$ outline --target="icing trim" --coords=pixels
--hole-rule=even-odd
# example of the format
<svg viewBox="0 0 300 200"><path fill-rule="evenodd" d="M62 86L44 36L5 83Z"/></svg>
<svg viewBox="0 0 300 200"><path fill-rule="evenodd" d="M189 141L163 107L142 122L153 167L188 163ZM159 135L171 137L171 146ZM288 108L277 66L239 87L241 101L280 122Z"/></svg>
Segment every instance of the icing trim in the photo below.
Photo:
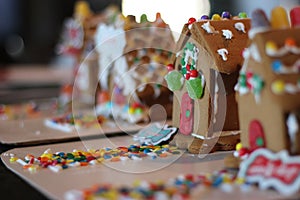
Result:
<svg viewBox="0 0 300 200"><path fill-rule="evenodd" d="M220 32L218 31L216 31L214 27L211 25L209 21L205 23L201 26L207 33L212 34L216 34Z"/></svg>
<svg viewBox="0 0 300 200"><path fill-rule="evenodd" d="M235 28L235 29L244 33L246 33L245 29L245 25L241 22L237 22L237 24L236 22L234 26Z"/></svg>
<svg viewBox="0 0 300 200"><path fill-rule="evenodd" d="M284 65L280 60L273 61L272 66L272 70L277 74L296 74L300 72L300 59L298 59L293 65L289 66Z"/></svg>
<svg viewBox="0 0 300 200"><path fill-rule="evenodd" d="M223 30L222 31L223 34L222 35L227 39L232 39L233 35L231 31L227 29Z"/></svg>
<svg viewBox="0 0 300 200"><path fill-rule="evenodd" d="M222 49L218 49L217 52L221 57L222 57L223 61L227 61L228 50L224 48L220 48Z"/></svg>
<svg viewBox="0 0 300 200"><path fill-rule="evenodd" d="M284 46L278 49L277 48L276 44L272 41L268 41L266 44L265 49L266 54L271 57L281 57L286 55L290 53L297 55L300 55L300 47L292 46L288 45L284 45Z"/></svg>

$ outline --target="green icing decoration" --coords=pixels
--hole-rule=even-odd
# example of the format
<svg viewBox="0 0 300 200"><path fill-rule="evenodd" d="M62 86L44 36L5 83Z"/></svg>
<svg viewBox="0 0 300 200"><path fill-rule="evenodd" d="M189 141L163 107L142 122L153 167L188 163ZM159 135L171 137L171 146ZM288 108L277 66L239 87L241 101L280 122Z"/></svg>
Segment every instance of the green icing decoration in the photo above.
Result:
<svg viewBox="0 0 300 200"><path fill-rule="evenodd" d="M203 93L203 89L202 82L200 77L196 77L198 78L188 80L186 83L187 90L190 97L191 98L195 100L196 99L202 98L201 97Z"/></svg>
<svg viewBox="0 0 300 200"><path fill-rule="evenodd" d="M182 74L179 72L175 70L171 71L165 76L165 79L167 83L168 87L171 91L180 90L182 87L184 82L184 78Z"/></svg>

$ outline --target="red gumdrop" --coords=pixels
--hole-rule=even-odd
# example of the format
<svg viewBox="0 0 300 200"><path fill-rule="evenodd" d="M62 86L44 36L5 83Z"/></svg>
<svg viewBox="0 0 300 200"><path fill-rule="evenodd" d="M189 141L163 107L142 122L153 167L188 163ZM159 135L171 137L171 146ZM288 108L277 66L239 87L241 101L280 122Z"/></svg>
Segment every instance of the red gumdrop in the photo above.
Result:
<svg viewBox="0 0 300 200"><path fill-rule="evenodd" d="M300 6L297 6L290 10L290 16L291 22L291 26L294 27L300 26Z"/></svg>
<svg viewBox="0 0 300 200"><path fill-rule="evenodd" d="M189 73L185 74L186 81L187 80L191 79L190 78L190 73Z"/></svg>
<svg viewBox="0 0 300 200"><path fill-rule="evenodd" d="M174 65L172 64L168 64L167 66L167 70L170 71L174 70Z"/></svg>
<svg viewBox="0 0 300 200"><path fill-rule="evenodd" d="M191 70L190 75L190 76L196 78L194 77L198 77L198 71L196 70Z"/></svg>
<svg viewBox="0 0 300 200"><path fill-rule="evenodd" d="M188 24L192 24L192 23L196 22L196 19L192 17L190 19L189 17Z"/></svg>
<svg viewBox="0 0 300 200"><path fill-rule="evenodd" d="M187 65L186 66L187 71L190 71L190 65L189 64Z"/></svg>

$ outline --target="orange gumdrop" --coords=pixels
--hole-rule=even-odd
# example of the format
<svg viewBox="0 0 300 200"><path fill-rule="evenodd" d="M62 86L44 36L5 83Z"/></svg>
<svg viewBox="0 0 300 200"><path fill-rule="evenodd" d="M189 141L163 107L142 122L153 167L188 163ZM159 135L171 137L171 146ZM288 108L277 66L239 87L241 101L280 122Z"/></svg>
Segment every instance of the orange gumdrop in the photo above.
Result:
<svg viewBox="0 0 300 200"><path fill-rule="evenodd" d="M288 46L296 46L296 41L292 38L287 38L285 41L285 45Z"/></svg>

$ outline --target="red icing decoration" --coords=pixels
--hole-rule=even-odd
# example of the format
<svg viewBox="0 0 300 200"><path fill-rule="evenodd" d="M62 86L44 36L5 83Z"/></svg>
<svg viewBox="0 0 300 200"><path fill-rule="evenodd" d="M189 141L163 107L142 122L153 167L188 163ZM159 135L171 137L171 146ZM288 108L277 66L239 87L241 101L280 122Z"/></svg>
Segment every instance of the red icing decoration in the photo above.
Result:
<svg viewBox="0 0 300 200"><path fill-rule="evenodd" d="M193 99L190 98L187 92L183 94L181 104L180 121L180 125L179 130L182 134L186 135L190 135L192 133L193 129L194 115L193 113L194 103ZM188 112L188 117L187 115Z"/></svg>
<svg viewBox="0 0 300 200"><path fill-rule="evenodd" d="M266 146L264 132L261 124L258 120L254 120L250 122L249 127L249 140L251 150L259 148L264 147ZM258 139L261 138L263 142L263 145L261 146L260 147L257 143L257 139Z"/></svg>
<svg viewBox="0 0 300 200"><path fill-rule="evenodd" d="M253 183L258 183L261 189L265 189L270 187L274 188L284 195L290 195L299 191L300 183L300 163L299 156L289 156L287 151L281 151L276 154L264 148L261 148L251 153L249 157L242 162L240 166L240 170L238 176L241 177L246 178L248 182Z"/></svg>
<svg viewBox="0 0 300 200"><path fill-rule="evenodd" d="M192 23L196 22L196 19L192 17L192 19L191 17L188 21L188 24L192 24Z"/></svg>

